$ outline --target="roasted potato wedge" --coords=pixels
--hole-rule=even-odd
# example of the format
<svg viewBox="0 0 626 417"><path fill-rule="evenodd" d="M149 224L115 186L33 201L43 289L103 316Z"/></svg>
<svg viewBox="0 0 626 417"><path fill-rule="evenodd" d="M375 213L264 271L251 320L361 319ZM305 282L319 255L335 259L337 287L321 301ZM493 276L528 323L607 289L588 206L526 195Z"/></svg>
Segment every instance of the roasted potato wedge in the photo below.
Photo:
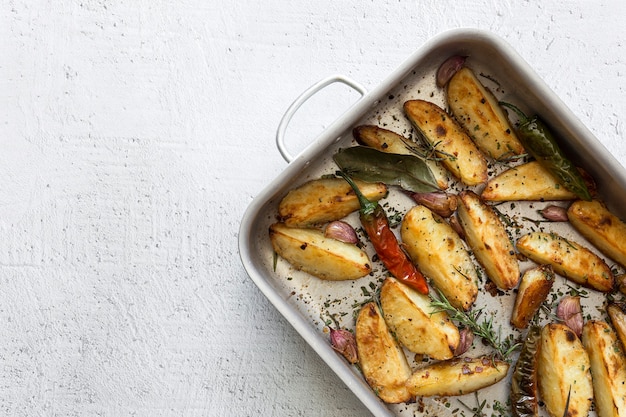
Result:
<svg viewBox="0 0 626 417"><path fill-rule="evenodd" d="M626 351L626 306L611 303L607 308L607 312L613 326L622 345L623 350Z"/></svg>
<svg viewBox="0 0 626 417"><path fill-rule="evenodd" d="M556 323L550 323L542 328L537 360L538 382L540 395L550 416L554 417L571 416L586 416L590 410L593 394L589 357L580 340L572 330L564 324ZM569 394L568 413L564 414Z"/></svg>
<svg viewBox="0 0 626 417"><path fill-rule="evenodd" d="M410 209L404 217L401 228L401 240L407 252L423 273L432 280L435 287L441 291L454 307L464 310L469 310L476 298L478 293L476 268L461 238L447 222L424 206L418 205Z"/></svg>
<svg viewBox="0 0 626 417"><path fill-rule="evenodd" d="M472 186L484 183L488 179L487 166L487 161L476 145L458 123L442 109L434 103L422 100L411 100L404 103L404 110L408 118L415 127L418 133L434 150L437 157L441 159L441 164L464 184Z"/></svg>
<svg viewBox="0 0 626 417"><path fill-rule="evenodd" d="M389 331L388 327L377 306L374 302L369 302L361 308L356 321L355 333L360 367L366 380L370 386L385 403L398 403L405 402L411 399L411 395L407 389L406 382L411 375L411 371L403 351L396 340Z"/></svg>
<svg viewBox="0 0 626 417"><path fill-rule="evenodd" d="M533 261L539 264L550 264L555 272L581 285L603 292L608 292L612 290L614 285L614 276L608 265L597 255L581 245L553 233L533 232L521 237L517 240L516 245L519 251Z"/></svg>
<svg viewBox="0 0 626 417"><path fill-rule="evenodd" d="M522 275L512 312L511 324L518 329L523 329L527 327L539 308L541 304L546 298L550 291L554 282L554 273L551 265L542 265L537 267L529 269Z"/></svg>
<svg viewBox="0 0 626 417"><path fill-rule="evenodd" d="M342 219L351 213L360 209L358 200L353 190L343 178L321 178L306 182L300 186L289 191L279 204L278 213L280 221L291 227L310 227L320 225L332 221ZM371 183L359 181L355 181L362 193L371 201L377 201L385 197L389 191L384 183Z"/></svg>
<svg viewBox="0 0 626 417"><path fill-rule="evenodd" d="M366 253L355 245L330 238L326 238L320 230L314 229L291 228L282 223L275 223L269 228L270 240L275 252L287 261L295 268L325 280L351 280L360 278L372 272L371 263Z"/></svg>
<svg viewBox="0 0 626 417"><path fill-rule="evenodd" d="M353 135L360 144L374 148L381 151L390 153L415 155L415 152L411 150L410 146L420 147L416 144L412 144L411 140L403 136L392 131L373 125L361 125L353 129ZM428 166L433 174L439 188L443 190L448 188L448 172L436 160L430 159L423 159Z"/></svg>
<svg viewBox="0 0 626 417"><path fill-rule="evenodd" d="M572 203L567 212L570 223L586 238L597 248L606 255L626 268L626 223L611 213L603 203L597 200L587 201L579 200Z"/></svg>
<svg viewBox="0 0 626 417"><path fill-rule="evenodd" d="M533 161L511 168L490 179L487 183L481 194L482 198L487 201L548 201L571 200L575 199L576 195L560 185L554 176L536 161Z"/></svg>
<svg viewBox="0 0 626 417"><path fill-rule="evenodd" d="M525 152L524 148L512 128L506 114L490 91L483 86L471 69L463 67L449 81L447 91L448 104L455 117L466 130L484 154L498 160L502 160Z"/></svg>
<svg viewBox="0 0 626 417"><path fill-rule="evenodd" d="M520 271L513 244L510 240L504 225L493 208L483 202L479 196L472 191L466 190L459 194L460 203L457 210L459 221L465 233L467 243L474 253L475 257L485 270L487 275L497 287L503 290L509 290L517 286L520 279Z"/></svg>
<svg viewBox="0 0 626 417"><path fill-rule="evenodd" d="M590 320L583 325L582 341L590 360L591 371L595 404L598 417L615 417L626 416L626 358L615 333L608 323L594 320Z"/></svg>
<svg viewBox="0 0 626 417"><path fill-rule="evenodd" d="M430 298L412 289L393 278L389 277L385 279L380 292L380 302L384 318L389 328L403 346L415 353L424 354L434 359L442 360L452 358L460 340L459 329L452 323L446 312L435 312L431 305Z"/></svg>
<svg viewBox="0 0 626 417"><path fill-rule="evenodd" d="M476 358L456 358L426 366L417 370L411 375L406 384L411 395L416 396L452 396L468 394L492 385L503 379L507 374L509 367L509 363L490 357L485 356Z"/></svg>

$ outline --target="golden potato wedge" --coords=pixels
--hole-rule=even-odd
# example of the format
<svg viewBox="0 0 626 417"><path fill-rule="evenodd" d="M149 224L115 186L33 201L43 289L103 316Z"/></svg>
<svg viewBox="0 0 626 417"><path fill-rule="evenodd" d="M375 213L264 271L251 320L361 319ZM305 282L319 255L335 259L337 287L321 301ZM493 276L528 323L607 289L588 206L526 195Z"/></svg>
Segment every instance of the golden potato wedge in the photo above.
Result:
<svg viewBox="0 0 626 417"><path fill-rule="evenodd" d="M607 312L613 326L622 345L623 350L626 351L626 306L612 303L607 308Z"/></svg>
<svg viewBox="0 0 626 417"><path fill-rule="evenodd" d="M598 417L615 417L626 416L626 358L615 333L608 323L595 320L590 320L583 325L582 342L589 356L595 404Z"/></svg>
<svg viewBox="0 0 626 417"><path fill-rule="evenodd" d="M384 318L389 328L403 346L415 353L424 354L434 359L442 360L452 358L460 340L459 329L452 323L446 312L435 312L431 305L430 298L412 289L393 278L389 277L385 279L380 292L380 302Z"/></svg>
<svg viewBox="0 0 626 417"><path fill-rule="evenodd" d="M441 159L441 164L464 184L472 186L484 183L488 179L487 166L487 161L476 145L458 123L442 109L434 103L422 100L411 100L404 103L404 110L408 118L415 127L418 133L435 151L436 156Z"/></svg>
<svg viewBox="0 0 626 417"><path fill-rule="evenodd" d="M353 135L359 143L376 149L381 151L390 153L416 155L410 148L411 144L416 147L420 145L412 144L411 140L401 135L389 130L373 125L363 125L353 128ZM428 166L433 174L439 188L443 190L448 188L448 175L446 170L435 159L423 159Z"/></svg>
<svg viewBox="0 0 626 417"><path fill-rule="evenodd" d="M424 275L431 279L435 287L441 291L454 307L468 311L478 295L478 278L475 266L462 240L450 225L439 216L424 206L418 205L410 209L404 217L401 228L401 238L403 245L410 257L418 266Z"/></svg>
<svg viewBox="0 0 626 417"><path fill-rule="evenodd" d="M492 385L503 379L507 374L509 367L509 363L490 357L485 356L476 358L456 358L426 366L415 371L406 382L410 394L414 396L452 396L468 394Z"/></svg>
<svg viewBox="0 0 626 417"><path fill-rule="evenodd" d="M341 219L360 208L358 200L353 190L343 178L321 178L309 181L298 187L289 191L279 204L278 213L280 221L291 227L310 227ZM364 195L371 201L377 201L385 197L389 191L384 183L369 183L355 180L356 184Z"/></svg>
<svg viewBox="0 0 626 417"><path fill-rule="evenodd" d="M533 261L539 264L550 264L555 272L576 283L603 292L610 292L614 285L614 276L610 268L599 256L577 243L553 233L533 232L518 239L516 245L519 251Z"/></svg>
<svg viewBox="0 0 626 417"><path fill-rule="evenodd" d="M550 323L542 328L537 360L538 382L540 395L550 416L555 417L563 417L568 396L570 396L567 416L587 416L591 405L593 394L589 357L580 340L570 328L560 323Z"/></svg>
<svg viewBox="0 0 626 417"><path fill-rule="evenodd" d="M481 194L482 198L487 201L553 201L572 200L576 198L576 195L560 185L554 176L536 161L533 161L511 168L490 179L487 183Z"/></svg>
<svg viewBox="0 0 626 417"><path fill-rule="evenodd" d="M513 244L510 240L504 225L493 208L483 202L478 195L466 189L459 194L460 203L457 210L459 221L465 233L467 243L474 253L475 257L485 270L487 275L497 287L503 290L509 290L517 286L520 279L520 271Z"/></svg>
<svg viewBox="0 0 626 417"><path fill-rule="evenodd" d="M567 212L570 223L586 238L597 248L606 255L626 268L626 224L608 210L606 206L601 202L597 200L587 201L579 200L572 203Z"/></svg>
<svg viewBox="0 0 626 417"><path fill-rule="evenodd" d="M518 329L523 329L527 327L539 308L541 304L546 298L550 291L554 282L554 273L551 265L542 265L537 267L529 269L522 275L511 316L511 324Z"/></svg>
<svg viewBox="0 0 626 417"><path fill-rule="evenodd" d="M498 160L502 160L526 152L509 122L506 114L500 106L491 92L483 86L471 69L463 67L449 81L447 91L448 104L455 117L466 130L484 154Z"/></svg>
<svg viewBox="0 0 626 417"><path fill-rule="evenodd" d="M370 386L383 401L389 403L397 403L406 402L412 398L406 386L406 382L412 373L402 349L390 332L375 302L369 302L361 308L356 321L355 333L360 367L366 380Z"/></svg>
<svg viewBox="0 0 626 417"><path fill-rule="evenodd" d="M325 237L320 230L312 229L291 228L282 223L275 223L269 228L270 240L275 252L287 261L295 268L325 280L351 280L360 278L370 273L372 269L368 255L356 245Z"/></svg>

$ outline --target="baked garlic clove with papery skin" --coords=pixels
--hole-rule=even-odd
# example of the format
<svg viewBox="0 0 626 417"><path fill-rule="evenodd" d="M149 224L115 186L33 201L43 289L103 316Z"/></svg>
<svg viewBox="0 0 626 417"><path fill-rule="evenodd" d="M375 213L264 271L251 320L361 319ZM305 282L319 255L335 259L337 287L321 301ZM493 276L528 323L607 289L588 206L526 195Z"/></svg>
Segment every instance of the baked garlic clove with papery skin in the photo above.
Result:
<svg viewBox="0 0 626 417"><path fill-rule="evenodd" d="M556 313L558 318L574 332L579 338L581 337L584 323L580 301L580 297L576 296L565 296L560 300Z"/></svg>
<svg viewBox="0 0 626 417"><path fill-rule="evenodd" d="M335 329L329 326L331 344L332 348L343 355L349 363L354 364L358 361L357 346L355 337L352 332L342 329Z"/></svg>
<svg viewBox="0 0 626 417"><path fill-rule="evenodd" d="M438 69L436 75L436 82L438 87L444 87L449 81L452 77L465 63L466 57L456 55L458 56L453 56L444 61Z"/></svg>
<svg viewBox="0 0 626 417"><path fill-rule="evenodd" d="M355 244L358 242L358 238L356 232L353 227L349 224L343 221L334 221L329 223L324 230L325 237L332 238L341 241L345 243L350 243Z"/></svg>
<svg viewBox="0 0 626 417"><path fill-rule="evenodd" d="M411 196L415 202L424 206L441 216L445 218L449 217L457 210L458 201L456 196L440 192L431 192L427 193L412 193Z"/></svg>
<svg viewBox="0 0 626 417"><path fill-rule="evenodd" d="M548 220L556 222L565 222L569 221L567 213L567 209L559 206L554 205L550 205L539 211L542 216Z"/></svg>

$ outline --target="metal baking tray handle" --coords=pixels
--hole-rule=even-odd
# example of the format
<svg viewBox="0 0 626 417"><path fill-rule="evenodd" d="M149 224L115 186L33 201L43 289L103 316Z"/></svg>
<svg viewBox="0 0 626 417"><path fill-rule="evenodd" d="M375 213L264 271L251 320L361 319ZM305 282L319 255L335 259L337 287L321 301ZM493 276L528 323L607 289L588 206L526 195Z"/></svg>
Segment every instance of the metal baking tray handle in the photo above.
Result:
<svg viewBox="0 0 626 417"><path fill-rule="evenodd" d="M342 75L333 75L321 80L304 91L289 107L283 116L278 126L276 137L276 144L281 155L289 164L294 158L289 152L286 147L285 140L285 133L289 123L293 116L306 101L318 92L329 85L338 82L342 83L352 88L358 92L363 96L368 92L363 86L351 79Z"/></svg>

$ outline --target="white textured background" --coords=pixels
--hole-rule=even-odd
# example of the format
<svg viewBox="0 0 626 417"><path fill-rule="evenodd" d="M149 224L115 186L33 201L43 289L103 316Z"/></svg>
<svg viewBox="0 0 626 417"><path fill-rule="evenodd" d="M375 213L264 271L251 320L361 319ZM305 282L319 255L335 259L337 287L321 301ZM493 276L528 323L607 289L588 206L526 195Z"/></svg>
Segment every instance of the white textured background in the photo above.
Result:
<svg viewBox="0 0 626 417"><path fill-rule="evenodd" d="M237 246L238 224L247 205L286 165L274 146L274 133L282 114L294 98L315 81L335 73L345 74L372 89L429 37L452 27L475 27L490 30L507 40L531 65L620 161L626 162L623 118L626 111L626 1L505 1L489 0L423 1L235 2L230 0L48 1L5 0L1 2L0 54L0 416L364 416L367 411L261 295L240 265ZM288 132L295 153L358 97L344 88L328 89L303 107Z"/></svg>

